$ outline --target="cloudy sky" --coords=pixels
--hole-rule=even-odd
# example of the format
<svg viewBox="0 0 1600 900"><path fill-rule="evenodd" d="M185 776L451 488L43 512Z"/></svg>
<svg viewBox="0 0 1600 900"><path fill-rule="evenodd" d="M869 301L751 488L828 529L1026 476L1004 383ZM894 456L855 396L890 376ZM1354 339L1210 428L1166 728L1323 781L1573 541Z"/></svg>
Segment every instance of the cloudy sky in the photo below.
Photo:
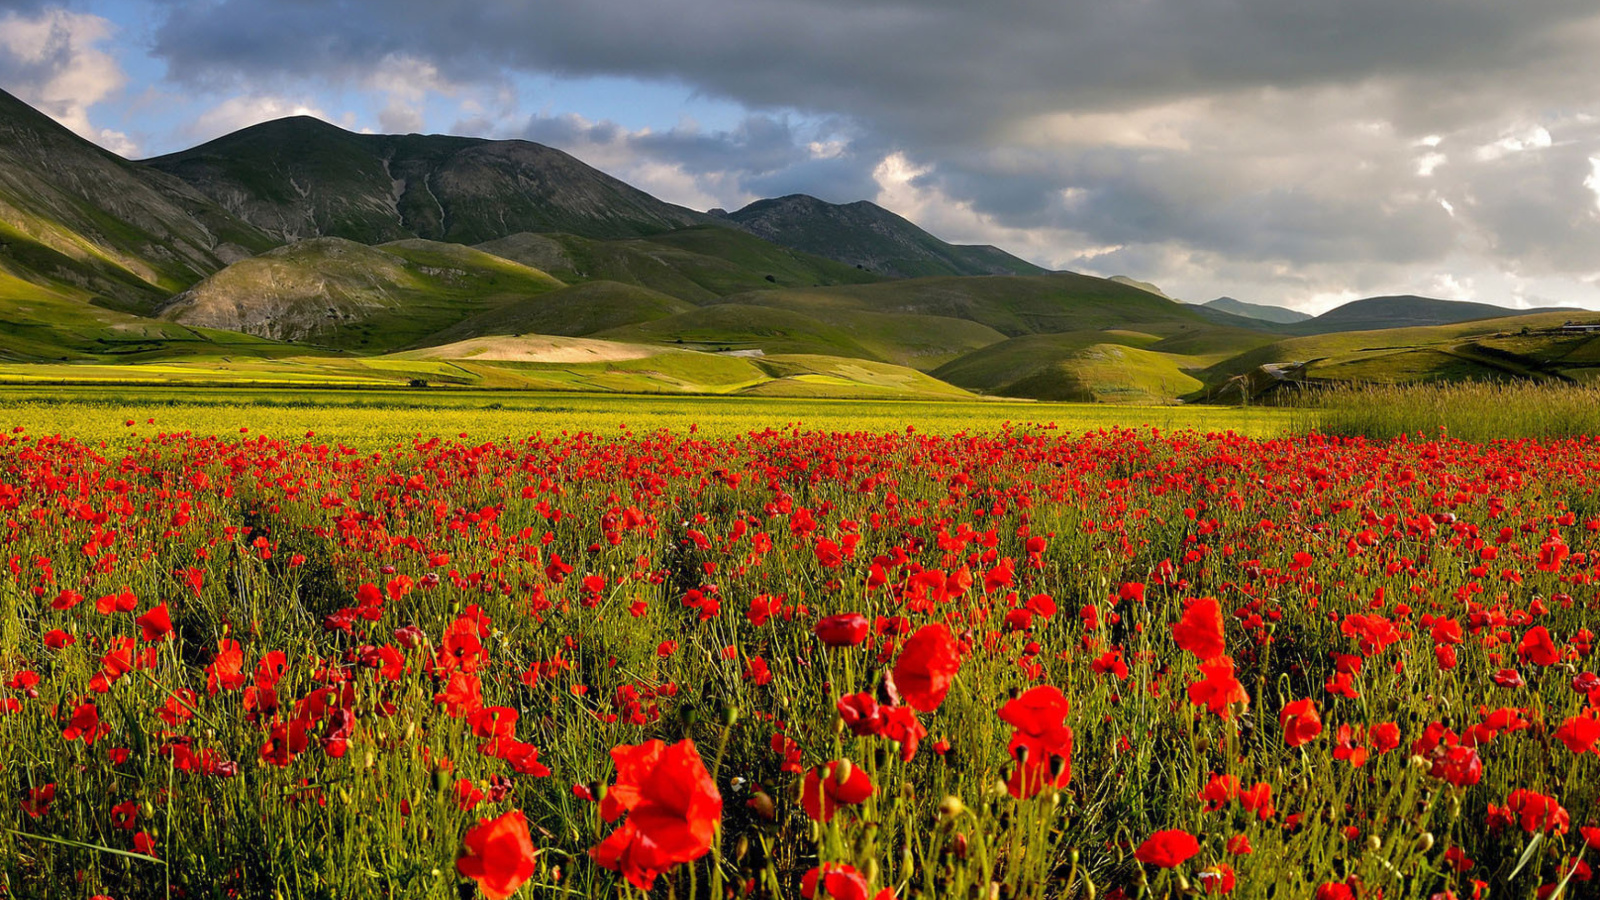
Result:
<svg viewBox="0 0 1600 900"><path fill-rule="evenodd" d="M305 112L354 130L442 132L534 140L559 147L662 198L701 209L801 191L838 203L869 198L954 242L992 243L1047 267L1146 278L1191 302L1223 295L1317 312L1354 297L1406 292L1519 306L1600 304L1600 20L1594 0L884 0L78 0L63 3L0 0L0 85L109 149L136 158L174 151L258 121Z"/></svg>

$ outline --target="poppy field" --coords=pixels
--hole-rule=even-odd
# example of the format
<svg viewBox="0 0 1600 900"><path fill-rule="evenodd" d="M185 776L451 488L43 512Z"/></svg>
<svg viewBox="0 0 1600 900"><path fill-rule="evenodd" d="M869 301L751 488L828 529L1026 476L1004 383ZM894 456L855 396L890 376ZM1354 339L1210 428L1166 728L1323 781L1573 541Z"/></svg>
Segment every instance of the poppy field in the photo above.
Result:
<svg viewBox="0 0 1600 900"><path fill-rule="evenodd" d="M488 898L521 897L1005 898L1274 897L1324 900L1592 896L1600 842L1600 584L1600 440L1392 440L1123 428L997 427L932 435L917 430L549 431L523 438L446 437L411 419L419 436L362 448L324 437L147 429L113 444L12 429L0 441L0 897L29 898Z"/></svg>

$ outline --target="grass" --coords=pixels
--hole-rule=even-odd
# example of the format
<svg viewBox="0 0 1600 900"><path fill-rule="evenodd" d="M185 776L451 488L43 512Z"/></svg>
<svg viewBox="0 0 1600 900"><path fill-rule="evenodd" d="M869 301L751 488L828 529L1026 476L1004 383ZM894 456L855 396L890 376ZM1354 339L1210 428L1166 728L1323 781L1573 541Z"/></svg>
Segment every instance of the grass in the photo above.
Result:
<svg viewBox="0 0 1600 900"><path fill-rule="evenodd" d="M1595 366L1597 338L1533 333L1541 330L1557 328L1569 320L1584 322L1597 320L1593 314L1544 313L1445 325L1340 333L1285 339L1252 349L1210 367L1203 375L1212 384L1270 363L1312 362L1306 374L1316 380L1386 382L1543 377L1581 377L1585 369Z"/></svg>
<svg viewBox="0 0 1600 900"><path fill-rule="evenodd" d="M1430 438L1442 435L1469 441L1508 439L1555 439L1600 435L1600 385L1576 386L1557 383L1478 383L1421 385L1371 385L1340 387L1301 397L1303 415L1323 433L1383 439L1411 436Z"/></svg>
<svg viewBox="0 0 1600 900"><path fill-rule="evenodd" d="M939 899L1205 898L1210 879L1229 882L1233 899L1470 896L1479 878L1494 897L1584 898L1591 885L1557 896L1600 806L1600 758L1561 735L1591 720L1574 673L1593 669L1595 476L1591 443L1508 447L1104 430L995 429L978 404L838 404L844 433L743 432L821 408L801 401L734 401L740 424L721 436L681 426L713 400L670 403L674 434L654 433L648 402L599 399L633 427L597 426L587 399L451 437L449 415L483 410L351 405L328 393L255 406L187 390L159 418L97 447L107 399L56 394L69 438L49 439L50 402L5 408L26 430L0 441L8 569L0 570L0 881L8 898L466 900L482 894L455 866L479 821L521 812L538 853L516 898L639 898L590 856L635 794L618 789L601 809L586 798L630 774L625 747L692 740L695 766L655 774L638 792L668 801L628 813L627 826L655 834L683 816L671 800L701 781L719 794L715 825L671 845L697 849L656 879L652 896L697 900L754 883L753 898L800 897L802 876L821 862L851 865L865 888L828 896ZM848 727L839 698L880 693L927 733L917 745L868 716ZM871 783L817 822L799 799L854 775ZM818 618L855 612L864 620L860 642L823 644ZM1142 848L1168 830L1190 835L1193 849L1164 869ZM1225 658L1233 699L1206 710L1193 691ZM545 775L506 759L499 727L538 749ZM1482 766L1452 783L1433 770L1454 749ZM1526 815L1528 791L1561 805L1567 820ZM1295 702L1315 704L1316 728L1289 727ZM374 431L342 445L336 431L360 419ZM194 415L209 417L196 435L162 434ZM905 434L903 416L947 435ZM239 666L216 661L236 641ZM160 603L170 628L143 616ZM1515 669L1520 687L1490 680Z"/></svg>
<svg viewBox="0 0 1600 900"><path fill-rule="evenodd" d="M537 296L517 299L497 308L473 315L430 336L430 343L444 343L485 335L540 334L544 335L585 336L650 322L694 310L689 302L641 286L611 281L589 281Z"/></svg>
<svg viewBox="0 0 1600 900"><path fill-rule="evenodd" d="M1146 349L1166 343L1151 335L1131 331L1113 330L1022 336L979 350L934 370L935 377L987 394L1085 402L1169 403L1200 388L1202 383L1184 371L1198 366L1193 358Z"/></svg>
<svg viewBox="0 0 1600 900"><path fill-rule="evenodd" d="M320 238L301 242L233 264L199 283L163 312L165 318L193 325L233 329L269 338L364 352L380 352L413 345L467 317L561 288L563 283L543 272L468 247L417 240L402 241L374 248L337 238Z"/></svg>
<svg viewBox="0 0 1600 900"><path fill-rule="evenodd" d="M36 434L70 434L93 442L129 443L159 431L235 435L240 428L288 439L314 431L321 440L374 448L419 434L467 434L485 439L532 433L651 431L661 428L725 436L788 426L834 431L916 431L935 434L997 429L1009 423L1052 424L1066 433L1148 425L1167 431L1190 429L1269 437L1285 433L1298 419L1294 410L1220 407L1113 407L1104 405L993 401L836 400L807 398L618 396L601 394L474 391L316 389L287 392L283 390L125 385L108 392L104 387L0 387L0 429L23 424Z"/></svg>

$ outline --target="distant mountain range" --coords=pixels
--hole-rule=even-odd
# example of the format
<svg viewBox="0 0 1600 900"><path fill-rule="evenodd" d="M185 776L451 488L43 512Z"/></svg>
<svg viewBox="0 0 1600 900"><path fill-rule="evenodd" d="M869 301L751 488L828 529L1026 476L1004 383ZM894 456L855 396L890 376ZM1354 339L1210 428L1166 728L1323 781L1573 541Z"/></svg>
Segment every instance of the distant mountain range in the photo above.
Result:
<svg viewBox="0 0 1600 900"><path fill-rule="evenodd" d="M757 201L735 212L721 214L728 221L757 236L777 244L854 265L869 272L896 278L959 275L1042 275L1046 270L991 246L950 245L899 216L864 200L840 206L798 194L774 199Z"/></svg>
<svg viewBox="0 0 1600 900"><path fill-rule="evenodd" d="M1208 308L1240 316L1278 324L1292 324L1312 319L1311 315L1282 307L1244 302L1224 295L1204 304Z"/></svg>
<svg viewBox="0 0 1600 900"><path fill-rule="evenodd" d="M1049 399L1156 402L1201 395L1255 367L1301 362L1300 372L1343 378L1580 377L1600 354L1558 328L1567 316L1416 297L1370 298L1315 317L1223 297L1202 305L1180 304L1148 282L1047 271L994 247L950 244L870 201L835 204L800 194L758 201L738 210L701 212L661 201L558 150L533 143L432 135L363 135L303 116L263 123L178 153L132 163L83 140L32 108L0 91L0 378L36 375L44 363L55 378L221 379L374 384L418 382L563 389L746 392L774 395L961 396L967 391Z"/></svg>

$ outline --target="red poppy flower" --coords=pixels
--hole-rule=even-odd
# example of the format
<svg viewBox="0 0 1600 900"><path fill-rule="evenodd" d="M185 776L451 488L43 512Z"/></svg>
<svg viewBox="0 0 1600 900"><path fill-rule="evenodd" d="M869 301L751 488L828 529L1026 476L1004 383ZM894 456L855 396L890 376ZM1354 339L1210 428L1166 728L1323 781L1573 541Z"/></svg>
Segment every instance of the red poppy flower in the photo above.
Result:
<svg viewBox="0 0 1600 900"><path fill-rule="evenodd" d="M1541 667L1548 667L1560 662L1561 654L1555 645L1547 628L1543 626L1536 626L1525 634L1517 649L1519 658L1533 663Z"/></svg>
<svg viewBox="0 0 1600 900"><path fill-rule="evenodd" d="M1322 731L1323 725L1313 700L1308 698L1287 703L1280 712L1280 723L1284 733L1285 742L1290 748L1302 746L1317 737Z"/></svg>
<svg viewBox="0 0 1600 900"><path fill-rule="evenodd" d="M1207 894L1229 894L1236 887L1236 874L1233 868L1226 864L1216 864L1198 873L1196 877L1203 886Z"/></svg>
<svg viewBox="0 0 1600 900"><path fill-rule="evenodd" d="M1212 597L1202 597L1194 600L1189 604L1181 620L1169 626L1179 647L1192 653L1202 660L1213 659L1225 653L1224 626L1222 615L1218 601Z"/></svg>
<svg viewBox="0 0 1600 900"><path fill-rule="evenodd" d="M960 660L957 645L948 627L941 623L933 623L922 627L906 641L893 669L894 682L904 700L911 706L923 712L934 712L943 701L960 666Z"/></svg>
<svg viewBox="0 0 1600 900"><path fill-rule="evenodd" d="M38 819L48 815L57 790L55 783L50 783L38 788L29 788L27 797L20 802L21 809L31 818Z"/></svg>
<svg viewBox="0 0 1600 900"><path fill-rule="evenodd" d="M839 806L860 804L875 794L875 789L865 770L846 761L832 761L822 766L809 769L802 784L801 805L813 821L828 822L832 820Z"/></svg>
<svg viewBox="0 0 1600 900"><path fill-rule="evenodd" d="M1046 685L1032 688L1004 705L998 712L999 717L1015 728L1007 750L1016 762L1007 783L1008 792L1018 800L1035 796L1047 786L1062 787L1070 783L1073 730L1065 724L1065 718L1070 711L1070 704L1058 688Z"/></svg>
<svg viewBox="0 0 1600 900"><path fill-rule="evenodd" d="M1569 814L1554 797L1523 789L1516 789L1507 796L1506 809L1520 817L1521 827L1528 832L1553 832L1564 834L1569 830L1570 822Z"/></svg>
<svg viewBox="0 0 1600 900"><path fill-rule="evenodd" d="M166 604L162 603L140 616L135 620L140 629L142 639L148 643L166 638L172 633L172 625Z"/></svg>
<svg viewBox="0 0 1600 900"><path fill-rule="evenodd" d="M803 900L816 900L820 883L822 893L830 900L868 900L870 885L863 873L847 863L830 862L810 870L802 877L800 893ZM895 900L892 888L883 888L876 894L871 896L872 900Z"/></svg>
<svg viewBox="0 0 1600 900"><path fill-rule="evenodd" d="M1199 845L1195 837L1182 830L1163 830L1150 836L1135 850L1135 857L1142 863L1170 869L1180 865L1198 853Z"/></svg>
<svg viewBox="0 0 1600 900"><path fill-rule="evenodd" d="M520 810L512 810L495 819L481 819L479 825L467 831L462 840L464 853L456 859L456 870L464 877L473 879L485 897L496 900L510 896L536 872L536 850L532 844L524 813Z"/></svg>
<svg viewBox="0 0 1600 900"><path fill-rule="evenodd" d="M658 875L677 864L691 862L709 853L722 808L722 797L690 739L669 746L656 739L637 746L621 745L610 751L617 768L617 780L601 802L600 810L606 821L614 821L627 812L627 822L589 852L598 865L621 873L640 890L649 890Z"/></svg>
<svg viewBox="0 0 1600 900"><path fill-rule="evenodd" d="M858 613L846 613L824 617L818 620L813 629L815 634L824 644L835 647L854 646L863 642L869 634L869 623L865 616Z"/></svg>
<svg viewBox="0 0 1600 900"><path fill-rule="evenodd" d="M1191 704L1202 705L1225 720L1233 716L1232 706L1237 703L1248 704L1249 696L1241 683L1234 676L1234 663L1230 656L1221 656L1200 663L1202 679L1189 685L1187 691Z"/></svg>
<svg viewBox="0 0 1600 900"><path fill-rule="evenodd" d="M136 821L139 807L135 801L126 801L112 806L111 813L113 825L119 829L131 831L136 828Z"/></svg>

